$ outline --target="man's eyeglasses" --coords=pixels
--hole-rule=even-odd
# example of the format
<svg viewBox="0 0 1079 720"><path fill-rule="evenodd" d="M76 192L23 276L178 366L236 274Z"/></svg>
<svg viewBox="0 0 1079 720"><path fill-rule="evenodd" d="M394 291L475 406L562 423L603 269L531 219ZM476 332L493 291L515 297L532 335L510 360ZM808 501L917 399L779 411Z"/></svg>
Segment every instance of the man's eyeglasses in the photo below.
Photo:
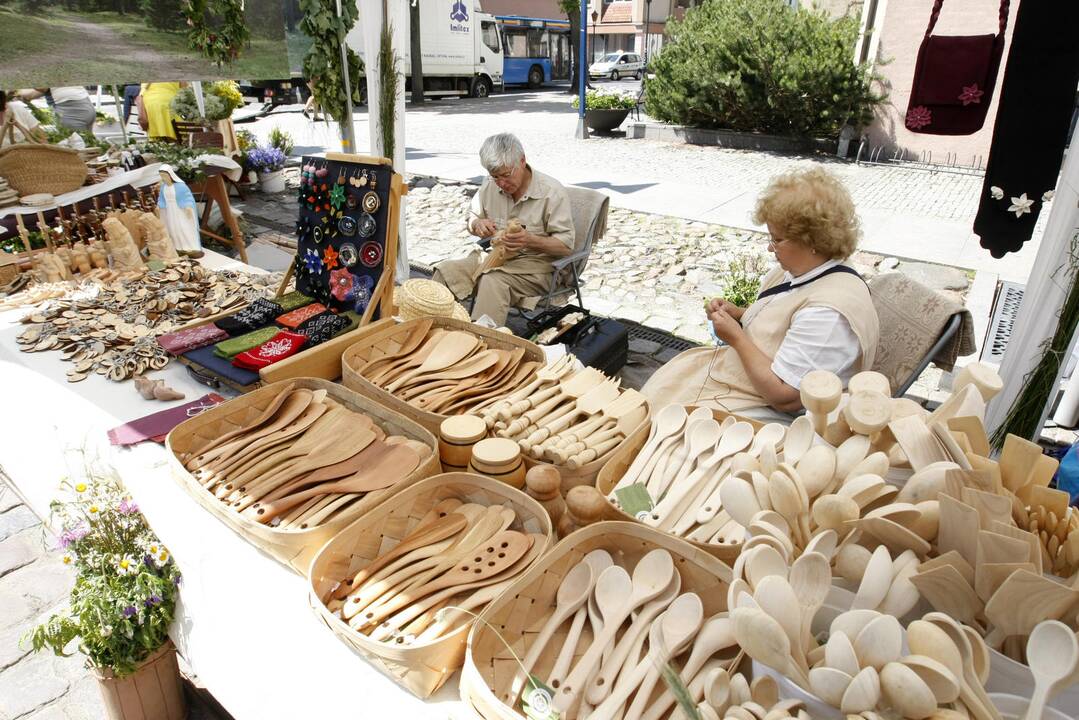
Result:
<svg viewBox="0 0 1079 720"><path fill-rule="evenodd" d="M501 172L491 172L490 177L496 181L511 179L517 168L510 168L510 169L499 171Z"/></svg>

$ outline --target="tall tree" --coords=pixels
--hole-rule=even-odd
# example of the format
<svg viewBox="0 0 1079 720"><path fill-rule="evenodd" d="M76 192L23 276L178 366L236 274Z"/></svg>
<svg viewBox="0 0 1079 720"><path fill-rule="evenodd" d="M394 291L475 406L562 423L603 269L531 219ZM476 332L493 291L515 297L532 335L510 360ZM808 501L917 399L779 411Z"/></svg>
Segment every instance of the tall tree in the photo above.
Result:
<svg viewBox="0 0 1079 720"><path fill-rule="evenodd" d="M420 28L419 0L410 0L410 56L411 64L411 101L415 104L422 104L424 100L424 82L422 64Z"/></svg>
<svg viewBox="0 0 1079 720"><path fill-rule="evenodd" d="M571 80L568 92L574 94L579 93L580 71L580 64L581 60L579 47L581 30L580 21L580 0L559 0L560 9L567 14L570 26L571 66Z"/></svg>

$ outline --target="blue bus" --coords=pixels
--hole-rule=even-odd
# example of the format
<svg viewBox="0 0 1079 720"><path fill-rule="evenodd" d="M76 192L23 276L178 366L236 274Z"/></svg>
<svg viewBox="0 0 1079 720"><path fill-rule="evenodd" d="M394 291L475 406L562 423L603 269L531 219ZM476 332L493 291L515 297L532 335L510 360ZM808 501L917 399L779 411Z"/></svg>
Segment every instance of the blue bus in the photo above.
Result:
<svg viewBox="0 0 1079 720"><path fill-rule="evenodd" d="M504 59L503 73L505 85L525 85L535 88L556 80L569 80L571 72L570 42L570 28L568 20L547 19L517 16L496 16L503 37Z"/></svg>

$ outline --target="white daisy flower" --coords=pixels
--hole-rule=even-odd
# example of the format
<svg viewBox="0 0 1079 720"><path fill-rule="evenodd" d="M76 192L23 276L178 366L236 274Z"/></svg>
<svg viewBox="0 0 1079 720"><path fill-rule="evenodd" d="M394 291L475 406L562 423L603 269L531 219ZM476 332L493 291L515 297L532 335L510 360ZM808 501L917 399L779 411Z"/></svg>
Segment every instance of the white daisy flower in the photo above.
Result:
<svg viewBox="0 0 1079 720"><path fill-rule="evenodd" d="M118 569L121 575L133 574L133 573L137 572L137 564L135 560L129 556L125 556L119 560L117 564Z"/></svg>

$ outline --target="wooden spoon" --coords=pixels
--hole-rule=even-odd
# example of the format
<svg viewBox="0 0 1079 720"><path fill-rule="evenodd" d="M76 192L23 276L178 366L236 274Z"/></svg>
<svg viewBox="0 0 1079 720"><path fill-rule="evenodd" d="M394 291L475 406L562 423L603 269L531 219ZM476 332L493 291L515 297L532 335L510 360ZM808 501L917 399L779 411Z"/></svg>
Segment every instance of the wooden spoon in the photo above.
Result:
<svg viewBox="0 0 1079 720"><path fill-rule="evenodd" d="M913 671L930 689L939 705L951 703L958 699L960 690L958 678L943 664L929 657L922 655L908 655L902 658L899 662Z"/></svg>
<svg viewBox="0 0 1079 720"><path fill-rule="evenodd" d="M804 415L795 419L791 424L787 432L783 450L783 461L796 465L799 460L812 445L814 437L813 423L808 416Z"/></svg>
<svg viewBox="0 0 1079 720"><path fill-rule="evenodd" d="M554 699L555 708L564 713L569 709L585 689L587 679L595 669L605 648L611 643L623 621L634 609L659 595L668 585L675 570L672 558L666 550L657 549L650 552L639 561L633 572L632 590L626 595L624 586L619 588L618 606L609 617L605 612L603 630L580 659ZM613 572L614 568L609 568L603 575ZM597 597L601 587L597 582Z"/></svg>
<svg viewBox="0 0 1079 720"><path fill-rule="evenodd" d="M961 676L962 684L960 698L977 720L1001 720L1000 715L986 693L973 665L973 654L967 637L958 623L950 617L938 612L931 612L924 616L924 621L931 623L943 632L959 655L962 666ZM918 653L912 644L911 650ZM910 641L908 628L908 645ZM921 654L933 655L923 652Z"/></svg>
<svg viewBox="0 0 1079 720"><path fill-rule="evenodd" d="M803 648L810 648L812 641L812 621L827 597L831 584L832 575L828 558L816 552L806 552L796 559L790 569L789 582L800 605L801 613L800 619L801 635L798 644Z"/></svg>
<svg viewBox="0 0 1079 720"><path fill-rule="evenodd" d="M675 571L668 586L662 593L646 603L635 613L631 625L618 641L608 658L603 659L599 672L591 680L585 694L586 701L594 706L600 704L610 695L622 673L628 673L632 670L624 667L627 662L636 663L639 653L634 653L633 648L638 646L638 639L643 640L654 620L667 609L679 594L681 589L681 575Z"/></svg>
<svg viewBox="0 0 1079 720"><path fill-rule="evenodd" d="M739 607L732 610L730 615L738 644L754 659L782 673L789 675L804 688L810 687L807 675L792 659L790 642L781 625L767 613L760 609Z"/></svg>
<svg viewBox="0 0 1079 720"><path fill-rule="evenodd" d="M716 495L718 485L724 481L733 462L733 457L744 450L754 438L753 427L747 422L732 422L723 432L715 451L712 456L706 459L699 459L697 468L686 482L688 490L660 524L661 529L672 530L679 535L684 535L698 520L698 514L711 496ZM774 444L769 442L763 447L774 448ZM719 470L712 470L719 463ZM772 432L772 437L776 437L776 432Z"/></svg>
<svg viewBox="0 0 1079 720"><path fill-rule="evenodd" d="M374 373L365 375L369 381L379 387L383 387L405 372L419 367L438 345L438 340L447 332L440 328L434 328L423 337L422 342L413 352L378 368Z"/></svg>
<svg viewBox="0 0 1079 720"><path fill-rule="evenodd" d="M685 441L686 451L683 461L673 474L653 486L649 486L653 497L658 504L654 507L651 515L644 522L657 527L661 518L672 512L691 489L689 482L693 466L698 463L710 469L725 456L719 454L716 447L721 437L720 423L711 418L694 422L687 428ZM706 458L705 455L709 451L713 451ZM700 479L698 474L693 480Z"/></svg>
<svg viewBox="0 0 1079 720"><path fill-rule="evenodd" d="M594 585L593 568L586 561L581 561L570 570L563 579L556 594L556 607L538 634L532 639L529 650L522 663L524 674L529 673L555 631L570 615L575 613L584 606Z"/></svg>
<svg viewBox="0 0 1079 720"><path fill-rule="evenodd" d="M707 619L694 639L690 654L683 667L680 676L683 682L688 686L701 670L709 659L718 652L736 644L731 620L725 611ZM642 715L642 720L660 720L675 701L673 694L665 693ZM726 672L717 668L717 672L722 672L730 682Z"/></svg>
<svg viewBox="0 0 1079 720"><path fill-rule="evenodd" d="M1026 655L1027 661L1035 680L1035 687L1024 720L1039 720L1046 704L1051 697L1075 671L1079 658L1079 643L1073 630L1065 624L1055 620L1048 620L1038 624L1028 638Z"/></svg>
<svg viewBox="0 0 1079 720"><path fill-rule="evenodd" d="M751 483L739 477L729 477L718 487L721 503L714 503L711 497L697 517L698 522L707 522L719 509L721 505L735 521L744 526L748 526L752 521L753 516L762 510Z"/></svg>
<svg viewBox="0 0 1079 720"><path fill-rule="evenodd" d="M637 690L636 696L626 712L626 717L632 720L639 720L663 667L689 643L700 627L703 617L703 606L699 597L693 593L686 593L675 599L659 619L653 623L649 632L649 654L639 662L631 675L619 681L619 685L604 702L597 706L589 717L595 720L611 720L619 715L619 711L632 693Z"/></svg>
<svg viewBox="0 0 1079 720"><path fill-rule="evenodd" d="M852 682L853 676L842 670L828 666L819 666L809 671L808 676L809 687L816 696L829 705L838 708L846 691Z"/></svg>
<svg viewBox="0 0 1079 720"><path fill-rule="evenodd" d="M897 619L890 615L881 615L868 623L853 641L853 646L862 667L872 667L879 671L888 663L898 661L902 653L902 647L903 631Z"/></svg>
<svg viewBox="0 0 1079 720"><path fill-rule="evenodd" d="M771 575L761 579L755 587L754 598L761 610L769 614L779 625L787 636L792 658L803 674L807 674L809 669L805 654L803 639L801 608L799 599L787 579L776 575Z"/></svg>
<svg viewBox="0 0 1079 720"><path fill-rule="evenodd" d="M579 609L575 615L562 647L548 676L548 683L553 689L557 689L563 682L570 668L583 628L584 621L589 618L589 607L590 603L586 602L585 606ZM607 568L613 566L613 560L608 552L602 548L591 551L582 559L592 567L592 580L589 593L591 599L597 579ZM598 634L598 624L593 630L593 635Z"/></svg>

